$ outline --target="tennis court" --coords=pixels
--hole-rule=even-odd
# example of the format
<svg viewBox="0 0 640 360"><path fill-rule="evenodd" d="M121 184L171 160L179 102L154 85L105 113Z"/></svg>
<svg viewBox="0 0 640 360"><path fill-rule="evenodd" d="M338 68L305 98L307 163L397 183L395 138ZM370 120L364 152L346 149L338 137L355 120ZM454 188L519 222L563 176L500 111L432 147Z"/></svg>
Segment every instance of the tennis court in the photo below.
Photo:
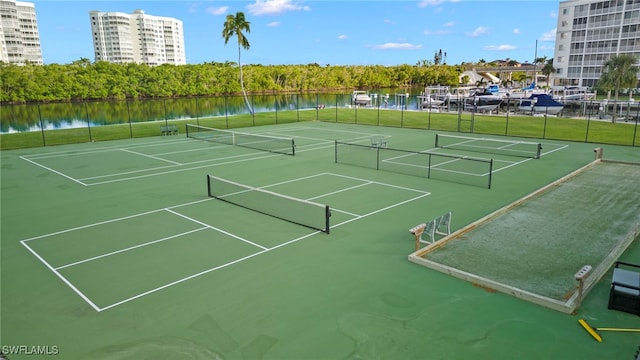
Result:
<svg viewBox="0 0 640 360"><path fill-rule="evenodd" d="M594 144L453 135L428 131L316 122L305 122L232 131L191 127L189 137L179 135L2 152L2 345L56 346L63 359L133 359L181 353L187 358L260 358L267 359L410 358L447 359L513 357L538 359L538 343L550 344L547 358L576 357L586 359L626 356L637 348L637 334L612 335L598 345L578 328L577 318L499 293L489 291L406 261L414 245L407 228L451 210L454 232L593 161ZM579 311L591 320L628 328L638 318L606 309L607 275L587 295ZM637 148L606 146L604 156L629 161L640 159ZM628 259L640 257L637 238L622 256ZM8 358L28 358L23 353Z"/></svg>

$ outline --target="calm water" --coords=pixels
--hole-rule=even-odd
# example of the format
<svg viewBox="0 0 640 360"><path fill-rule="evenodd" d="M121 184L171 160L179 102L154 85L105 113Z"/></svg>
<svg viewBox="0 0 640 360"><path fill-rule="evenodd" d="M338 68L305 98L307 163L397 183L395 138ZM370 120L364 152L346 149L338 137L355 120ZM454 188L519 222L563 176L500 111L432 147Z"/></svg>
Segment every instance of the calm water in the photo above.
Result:
<svg viewBox="0 0 640 360"><path fill-rule="evenodd" d="M249 113L242 96L226 97L220 96L192 98L79 102L71 103L3 105L0 110L0 133L4 134L9 133L100 126L141 122L186 119L244 114ZM318 104L330 107L351 107L351 92L346 93L254 95L248 98L256 112L268 112L315 108ZM423 88L407 90L389 89L370 91L375 106L413 110L417 109L417 97ZM563 110L565 116L574 112L578 115L586 109L576 107ZM513 111L515 104L510 107Z"/></svg>
<svg viewBox="0 0 640 360"><path fill-rule="evenodd" d="M201 118L249 113L242 97L202 97L195 98L107 101L37 104L3 105L0 112L0 133L9 133L95 126L153 121ZM319 104L327 106L348 106L351 102L351 93L343 94L297 94L275 95L255 95L248 98L256 112L267 112L313 108Z"/></svg>

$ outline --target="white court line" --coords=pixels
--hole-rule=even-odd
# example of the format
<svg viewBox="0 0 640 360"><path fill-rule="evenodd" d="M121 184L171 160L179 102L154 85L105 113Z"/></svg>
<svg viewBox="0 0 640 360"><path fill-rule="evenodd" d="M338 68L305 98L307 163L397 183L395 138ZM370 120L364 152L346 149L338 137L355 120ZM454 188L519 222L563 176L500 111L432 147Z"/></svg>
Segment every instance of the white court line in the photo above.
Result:
<svg viewBox="0 0 640 360"><path fill-rule="evenodd" d="M167 162L177 165L182 165L181 163L173 161L166 159L156 157L156 156L144 154L142 153L126 149L127 148L121 148L120 150L125 152L141 156L150 158L156 160Z"/></svg>
<svg viewBox="0 0 640 360"><path fill-rule="evenodd" d="M27 245L25 241L21 241L22 245L26 247L29 252L30 252L38 259L69 287L75 292L93 308L100 313L101 309L95 304L86 296L69 281L63 276L46 261L43 258Z"/></svg>
<svg viewBox="0 0 640 360"><path fill-rule="evenodd" d="M120 145L113 145L115 146L98 147L100 148L78 152L78 150L67 150L57 151L42 153L38 153L27 155L24 157L39 159L57 157L68 157L89 154L97 153L108 152L121 149L124 146ZM172 144L182 142L186 142L186 139L179 139L164 141L160 141L150 142L127 146L126 148L134 148L152 146Z"/></svg>
<svg viewBox="0 0 640 360"><path fill-rule="evenodd" d="M26 242L57 235L84 229L92 227L111 223L134 218L143 216L155 213L164 211L167 209L171 209L180 207L187 206L199 203L214 200L211 198L203 199L177 205L167 208L162 208L149 211L127 216L94 223L86 225L76 227L60 231L50 233L29 238L22 240Z"/></svg>
<svg viewBox="0 0 640 360"><path fill-rule="evenodd" d="M86 184L81 181L67 175L63 173L50 168L40 164L36 162L22 156L19 157L22 158L22 159L35 165L45 169L59 175L75 182L84 186L88 186L88 184Z"/></svg>
<svg viewBox="0 0 640 360"><path fill-rule="evenodd" d="M381 134L374 133L370 133L355 131L343 130L339 130L324 128L319 128L300 126L302 127L296 127L288 129L279 129L279 132L297 131L300 130L307 132L314 132L325 131L331 133L333 132L338 133L354 134L358 135L362 137L368 137L377 135Z"/></svg>
<svg viewBox="0 0 640 360"><path fill-rule="evenodd" d="M163 175L198 169L209 167L225 165L244 162L249 161L278 156L284 156L279 154L269 154L269 155L254 157L246 159L231 161L220 163L209 164L193 167L168 171L157 173L136 176L125 178L109 180L89 184L86 186L92 186L125 181Z"/></svg>
<svg viewBox="0 0 640 360"><path fill-rule="evenodd" d="M266 250L267 248L261 245L255 243L236 235L218 228L199 221L177 212L169 209L165 209L168 211L178 216L196 223L217 231L229 236L235 238L244 242L252 245L261 249Z"/></svg>
<svg viewBox="0 0 640 360"><path fill-rule="evenodd" d="M249 156L253 156L253 157L238 160L219 163L215 163L218 159L207 160L190 163L186 163L186 165L204 162L209 163L201 166L184 168L174 170L143 175L111 180L107 180L99 182L87 184L86 186L92 186L138 179L155 176L159 176L174 173L210 167L226 165L244 162L247 161L258 160L271 157L284 156L280 154L267 153L262 156L254 156L254 155L266 153L264 152L260 151L249 154L226 157L220 159L229 159L237 157ZM302 150L296 150L296 153L318 150L333 147L333 144L319 147L315 144L305 146L307 147L315 147ZM149 169L147 169L139 171L141 172L146 171ZM100 176L103 177L107 177L110 175ZM173 167L172 165L167 167Z"/></svg>
<svg viewBox="0 0 640 360"><path fill-rule="evenodd" d="M270 250L263 250L256 253L237 259L234 261L220 265L216 267L205 270L200 272L178 280L171 282L159 287L143 292L131 297L125 299L97 309L98 313L137 299L154 293L159 291L179 284L214 271L224 268L249 259L255 256L265 253Z"/></svg>
<svg viewBox="0 0 640 360"><path fill-rule="evenodd" d="M116 176L135 174L140 173L157 170L164 169L173 168L177 165L165 165L167 166L152 167L143 169L117 173L110 173L110 174L84 178L80 179L84 181L111 177ZM210 163L215 164L216 161L231 159L248 157L249 156L253 156L257 154L263 154L263 152L254 152L249 154L237 155L222 157L196 161L185 163L180 164L181 166L205 163ZM200 152L204 149L199 149ZM168 154L175 154L173 153L165 153ZM249 158L250 160L254 158Z"/></svg>
<svg viewBox="0 0 640 360"><path fill-rule="evenodd" d="M384 183L376 181L358 178L356 177L328 172L326 173L322 173L324 174L351 179L372 183L395 188L400 189L416 192L428 195L432 194L431 193L425 191L392 184Z"/></svg>
<svg viewBox="0 0 640 360"><path fill-rule="evenodd" d="M58 270L77 265L91 261L106 257L138 248L154 244L179 237L200 231L210 227L204 226L204 227L181 233L167 237L148 242L125 248L115 251L103 254L71 263L54 268Z"/></svg>
<svg viewBox="0 0 640 360"><path fill-rule="evenodd" d="M367 182L365 183L353 186L339 190L317 196L307 199L308 200L313 200L324 197L332 195L346 191L352 190L358 188L368 185L372 184L372 182Z"/></svg>
<svg viewBox="0 0 640 360"><path fill-rule="evenodd" d="M331 226L331 228L333 228L364 218L387 210L419 199L430 195L430 193L425 193L423 194L418 196L398 203L385 207L369 213L362 215L359 216L355 218L347 220L341 223L336 224Z"/></svg>

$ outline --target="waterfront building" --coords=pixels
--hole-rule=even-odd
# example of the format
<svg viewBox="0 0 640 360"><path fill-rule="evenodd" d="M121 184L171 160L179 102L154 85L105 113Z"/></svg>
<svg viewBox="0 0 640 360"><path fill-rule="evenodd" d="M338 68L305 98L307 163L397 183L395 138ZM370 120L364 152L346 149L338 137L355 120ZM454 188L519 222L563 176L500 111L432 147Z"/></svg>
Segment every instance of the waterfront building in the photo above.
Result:
<svg viewBox="0 0 640 360"><path fill-rule="evenodd" d="M567 0L559 2L556 39L553 65L556 71L553 77L554 87L578 86L587 87L593 87L597 82L602 74L603 66L612 56L624 54L628 54L640 59L640 0Z"/></svg>
<svg viewBox="0 0 640 360"><path fill-rule="evenodd" d="M116 12L89 11L90 18L95 61L105 61L115 63L142 63L152 66L164 64L185 65L186 61L183 27L182 21L173 18L148 15L141 10L136 10L131 14Z"/></svg>
<svg viewBox="0 0 640 360"><path fill-rule="evenodd" d="M27 63L41 65L43 64L43 60L35 8L33 3L10 0L0 0L0 61L18 65L23 65Z"/></svg>

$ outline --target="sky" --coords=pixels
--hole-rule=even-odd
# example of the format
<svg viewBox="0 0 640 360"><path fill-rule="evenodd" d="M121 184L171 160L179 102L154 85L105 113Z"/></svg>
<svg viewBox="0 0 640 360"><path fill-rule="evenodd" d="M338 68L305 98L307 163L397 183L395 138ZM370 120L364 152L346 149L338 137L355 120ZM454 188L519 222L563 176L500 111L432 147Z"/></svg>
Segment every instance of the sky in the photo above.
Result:
<svg viewBox="0 0 640 360"><path fill-rule="evenodd" d="M183 22L187 64L199 64L210 62L238 61L237 39L233 37L226 46L221 32L227 15L242 12L250 23L250 32L245 34L251 47L241 53L241 64L283 65L316 63L322 65L378 65L389 66L405 64L414 65L425 61L433 62L435 53L442 50L447 64L510 59L521 62L533 62L536 57L553 58L559 1L543 0L341 0L256 0L250 1L226 0L182 1L178 0L130 1L122 0L100 1L70 0L54 0L28 1L35 4L44 63L67 64L85 57L94 62L89 10L132 13L138 8L150 15L176 18Z"/></svg>

